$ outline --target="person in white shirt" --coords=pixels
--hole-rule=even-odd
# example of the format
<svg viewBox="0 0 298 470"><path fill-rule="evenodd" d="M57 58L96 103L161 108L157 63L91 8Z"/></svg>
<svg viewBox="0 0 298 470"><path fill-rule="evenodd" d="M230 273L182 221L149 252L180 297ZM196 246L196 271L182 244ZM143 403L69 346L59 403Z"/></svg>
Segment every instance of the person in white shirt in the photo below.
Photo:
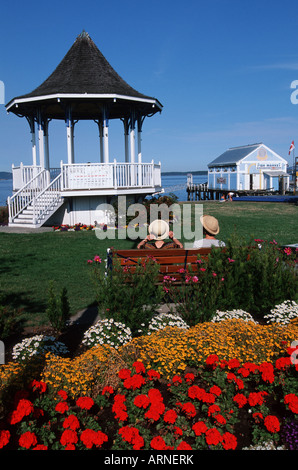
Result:
<svg viewBox="0 0 298 470"><path fill-rule="evenodd" d="M193 249L202 248L209 248L213 246L220 247L225 247L225 242L218 240L215 236L220 232L218 221L215 217L208 215L204 215L200 217L203 228L203 232L204 238L200 240L196 240L193 245Z"/></svg>

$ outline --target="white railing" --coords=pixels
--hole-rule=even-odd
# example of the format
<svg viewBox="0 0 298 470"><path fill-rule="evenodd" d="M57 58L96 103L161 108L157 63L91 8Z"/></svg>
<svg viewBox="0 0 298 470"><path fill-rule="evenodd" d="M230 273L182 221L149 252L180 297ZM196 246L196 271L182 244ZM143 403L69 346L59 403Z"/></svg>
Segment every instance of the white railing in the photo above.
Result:
<svg viewBox="0 0 298 470"><path fill-rule="evenodd" d="M47 186L48 182L48 176L46 170L42 170L30 180L19 190L12 195L14 196L8 198L9 221L10 223L27 207L31 204L36 196Z"/></svg>
<svg viewBox="0 0 298 470"><path fill-rule="evenodd" d="M54 206L61 198L61 172L49 185L34 198L33 203L33 223L35 224L40 221L40 220L47 212L51 210Z"/></svg>
<svg viewBox="0 0 298 470"><path fill-rule="evenodd" d="M141 188L161 186L161 165L152 163L118 163L115 160L113 163L67 164L61 164L62 178L62 190L68 190L87 189L132 188L139 187Z"/></svg>
<svg viewBox="0 0 298 470"><path fill-rule="evenodd" d="M42 170L41 166L35 166L23 165L22 163L17 167L13 165L12 167L13 185L13 190L14 192L19 190L36 176ZM56 176L60 173L61 169L59 168L52 168L49 170L50 180L51 181L56 178Z"/></svg>

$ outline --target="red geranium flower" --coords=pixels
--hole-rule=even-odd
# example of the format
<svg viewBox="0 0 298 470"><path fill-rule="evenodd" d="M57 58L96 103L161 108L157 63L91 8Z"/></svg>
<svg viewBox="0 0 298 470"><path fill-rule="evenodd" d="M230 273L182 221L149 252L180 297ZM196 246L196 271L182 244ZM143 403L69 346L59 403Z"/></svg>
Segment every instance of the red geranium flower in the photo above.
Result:
<svg viewBox="0 0 298 470"><path fill-rule="evenodd" d="M298 397L296 394L293 393L285 395L284 399L284 403L288 405L289 409L294 413L298 413Z"/></svg>
<svg viewBox="0 0 298 470"><path fill-rule="evenodd" d="M186 402L188 403L180 404L181 406L182 411L189 417L194 417L196 414L196 409L194 405L190 402Z"/></svg>
<svg viewBox="0 0 298 470"><path fill-rule="evenodd" d="M140 450L144 445L144 440L140 434L138 429L132 426L124 426L118 431L120 435L121 435L123 440L132 444L134 450Z"/></svg>
<svg viewBox="0 0 298 470"><path fill-rule="evenodd" d="M268 394L266 393L268 392L264 392L260 391L262 392L252 392L250 393L248 398L248 402L250 406L262 405L264 403L264 399L263 396Z"/></svg>
<svg viewBox="0 0 298 470"><path fill-rule="evenodd" d="M152 369L151 369L147 371L147 373L149 380L160 379L160 373Z"/></svg>
<svg viewBox="0 0 298 470"><path fill-rule="evenodd" d="M232 434L228 432L225 432L222 437L222 445L225 450L235 450L237 446L237 437Z"/></svg>
<svg viewBox="0 0 298 470"><path fill-rule="evenodd" d="M192 383L194 381L195 377L193 373L188 373L185 375L185 379L187 383Z"/></svg>
<svg viewBox="0 0 298 470"><path fill-rule="evenodd" d="M177 446L177 450L192 450L192 448L189 444L184 441L180 441L182 442Z"/></svg>
<svg viewBox="0 0 298 470"><path fill-rule="evenodd" d="M81 426L80 425L79 421L75 415L71 414L66 418L65 419L63 423L63 428L69 428L75 431L77 429Z"/></svg>
<svg viewBox="0 0 298 470"><path fill-rule="evenodd" d="M192 385L188 390L188 394L189 398L195 399L196 398L200 400L204 399L203 398L206 393L204 389L199 387L196 385Z"/></svg>
<svg viewBox="0 0 298 470"><path fill-rule="evenodd" d="M77 399L76 404L76 405L82 409L90 410L94 404L94 402L92 398L88 397L81 397Z"/></svg>
<svg viewBox="0 0 298 470"><path fill-rule="evenodd" d="M112 410L115 414L115 418L118 419L120 420L118 421L124 421L128 418L127 409L124 403L125 403L125 396L120 394L119 394L114 397L114 403L112 407Z"/></svg>
<svg viewBox="0 0 298 470"><path fill-rule="evenodd" d="M33 390L37 390L41 393L43 393L45 392L47 387L46 383L42 381L38 381L34 379L31 383L30 385Z"/></svg>
<svg viewBox="0 0 298 470"><path fill-rule="evenodd" d="M214 367L215 369L218 364L219 360L219 357L215 354L211 354L213 355L209 355L206 360L206 365L209 365L213 367L213 369Z"/></svg>
<svg viewBox="0 0 298 470"><path fill-rule="evenodd" d="M238 405L239 408L241 408L246 405L247 401L247 399L243 394L239 393L234 396L233 401L235 401Z"/></svg>
<svg viewBox="0 0 298 470"><path fill-rule="evenodd" d="M27 431L20 436L19 440L19 444L20 446L25 448L28 449L32 446L34 446L37 444L37 440L36 436L33 432Z"/></svg>
<svg viewBox="0 0 298 470"><path fill-rule="evenodd" d="M220 396L222 392L220 388L220 387L217 386L215 385L210 388L210 393L212 393L217 396Z"/></svg>
<svg viewBox="0 0 298 470"><path fill-rule="evenodd" d="M291 364L291 358L289 357L284 357L277 359L275 363L275 367L279 370L282 370L290 366Z"/></svg>
<svg viewBox="0 0 298 470"><path fill-rule="evenodd" d="M102 395L108 394L109 395L110 395L114 393L114 389L110 386L105 386L102 391Z"/></svg>
<svg viewBox="0 0 298 470"><path fill-rule="evenodd" d="M165 441L164 440L161 436L157 436L153 438L150 443L152 449L159 450L169 450L174 449L171 447L166 445Z"/></svg>
<svg viewBox="0 0 298 470"><path fill-rule="evenodd" d="M139 394L141 395L137 395L134 400L134 405L138 407L139 408L144 408L144 409L148 407L150 403L150 401L146 394Z"/></svg>
<svg viewBox="0 0 298 470"><path fill-rule="evenodd" d="M262 379L266 382L273 383L274 381L274 368L272 364L268 362L264 362L259 366L259 370L262 374Z"/></svg>
<svg viewBox="0 0 298 470"><path fill-rule="evenodd" d="M48 446L41 444L39 444L32 449L33 450L48 450Z"/></svg>
<svg viewBox="0 0 298 470"><path fill-rule="evenodd" d="M214 417L218 423L222 425L226 424L226 419L220 414L215 415Z"/></svg>
<svg viewBox="0 0 298 470"><path fill-rule="evenodd" d="M131 376L131 371L129 369L125 368L121 369L118 373L119 378L123 380L124 380Z"/></svg>
<svg viewBox="0 0 298 470"><path fill-rule="evenodd" d="M55 410L58 412L62 414L69 409L69 407L67 403L65 402L58 402L55 407Z"/></svg>
<svg viewBox="0 0 298 470"><path fill-rule="evenodd" d="M183 434L183 433L182 429L176 426L174 428L174 434L176 434L178 436L182 436Z"/></svg>
<svg viewBox="0 0 298 470"><path fill-rule="evenodd" d="M222 437L219 431L215 428L210 428L212 429L208 429L205 434L205 438L208 445L217 445L222 441Z"/></svg>
<svg viewBox="0 0 298 470"><path fill-rule="evenodd" d="M66 392L64 390L60 390L59 392L58 390L58 394L62 400L67 400L68 396Z"/></svg>
<svg viewBox="0 0 298 470"><path fill-rule="evenodd" d="M134 374L133 376L129 377L124 380L123 385L126 389L130 389L134 390L139 388L146 383L145 379L142 375L138 374Z"/></svg>
<svg viewBox="0 0 298 470"><path fill-rule="evenodd" d="M196 436L199 436L207 431L207 429L208 429L206 425L203 421L199 421L192 426L192 430L194 431Z"/></svg>
<svg viewBox="0 0 298 470"><path fill-rule="evenodd" d="M21 421L25 416L29 416L33 411L34 413L34 407L31 401L26 399L21 399L18 403L16 410L13 411L11 415L9 420L10 424L15 424Z"/></svg>
<svg viewBox="0 0 298 470"><path fill-rule="evenodd" d="M272 415L268 415L264 420L264 424L268 431L274 433L279 432L280 428L280 423L277 417Z"/></svg>
<svg viewBox="0 0 298 470"><path fill-rule="evenodd" d="M168 410L164 415L164 421L167 423L174 424L178 416L175 410Z"/></svg>
<svg viewBox="0 0 298 470"><path fill-rule="evenodd" d="M78 436L76 432L70 429L66 429L62 434L60 439L60 443L64 446L66 446L70 444L76 444L78 441Z"/></svg>
<svg viewBox="0 0 298 470"><path fill-rule="evenodd" d="M145 369L144 364L140 361L135 361L133 364L133 366L138 374L143 373L145 373Z"/></svg>
<svg viewBox="0 0 298 470"><path fill-rule="evenodd" d="M94 446L93 445L100 447L103 443L108 441L108 436L104 433L100 431L96 431L88 428L83 431L80 436L80 439L87 448L90 449Z"/></svg>
<svg viewBox="0 0 298 470"><path fill-rule="evenodd" d="M215 413L218 413L220 411L220 407L218 405L214 404L210 406L209 405L208 412L208 416L210 416Z"/></svg>
<svg viewBox="0 0 298 470"><path fill-rule="evenodd" d="M238 368L240 365L240 363L238 359L235 358L228 361L228 368L233 369Z"/></svg>
<svg viewBox="0 0 298 470"><path fill-rule="evenodd" d="M2 448L9 443L10 437L10 432L7 430L0 430L0 449Z"/></svg>

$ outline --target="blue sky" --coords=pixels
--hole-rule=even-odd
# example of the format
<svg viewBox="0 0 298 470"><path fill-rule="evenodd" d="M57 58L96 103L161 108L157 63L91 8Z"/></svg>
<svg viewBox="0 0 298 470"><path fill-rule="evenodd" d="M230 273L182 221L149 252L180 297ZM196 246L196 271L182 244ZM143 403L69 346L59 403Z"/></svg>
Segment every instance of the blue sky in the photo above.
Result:
<svg viewBox="0 0 298 470"><path fill-rule="evenodd" d="M264 0L207 0L188 0L184 2L173 0L128 1L118 0L100 1L54 0L50 2L12 0L1 4L0 79L5 84L5 104L16 96L30 92L49 76L67 52L80 32L85 29L112 66L129 84L142 93L158 98L164 107L162 113L145 119L142 138L143 161L161 161L163 171L183 171L206 170L208 163L230 147L258 142L263 142L292 163L292 156L287 156L291 140L298 141L298 106L291 103L291 82L298 79L298 3L294 0L275 2ZM4 105L0 105L0 171L10 171L12 163L32 164L29 127L27 121L12 114L7 115ZM93 122L78 122L75 129L75 162L99 161L99 146L97 125ZM51 122L49 130L50 140L50 162L52 167L58 166L61 159L66 160L66 130L63 122ZM112 120L110 124L110 159L124 160L123 124Z"/></svg>

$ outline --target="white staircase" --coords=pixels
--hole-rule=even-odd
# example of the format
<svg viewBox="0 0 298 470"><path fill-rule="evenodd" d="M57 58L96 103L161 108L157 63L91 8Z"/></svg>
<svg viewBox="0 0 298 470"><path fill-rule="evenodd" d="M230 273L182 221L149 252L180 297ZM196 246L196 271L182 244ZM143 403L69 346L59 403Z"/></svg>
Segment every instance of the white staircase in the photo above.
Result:
<svg viewBox="0 0 298 470"><path fill-rule="evenodd" d="M37 228L43 225L48 220L50 216L56 212L59 207L63 204L63 198L61 195L61 173L49 183L49 174L46 170L42 170L35 176L22 188L10 198L8 199L9 217L9 226L18 227L26 227Z"/></svg>

